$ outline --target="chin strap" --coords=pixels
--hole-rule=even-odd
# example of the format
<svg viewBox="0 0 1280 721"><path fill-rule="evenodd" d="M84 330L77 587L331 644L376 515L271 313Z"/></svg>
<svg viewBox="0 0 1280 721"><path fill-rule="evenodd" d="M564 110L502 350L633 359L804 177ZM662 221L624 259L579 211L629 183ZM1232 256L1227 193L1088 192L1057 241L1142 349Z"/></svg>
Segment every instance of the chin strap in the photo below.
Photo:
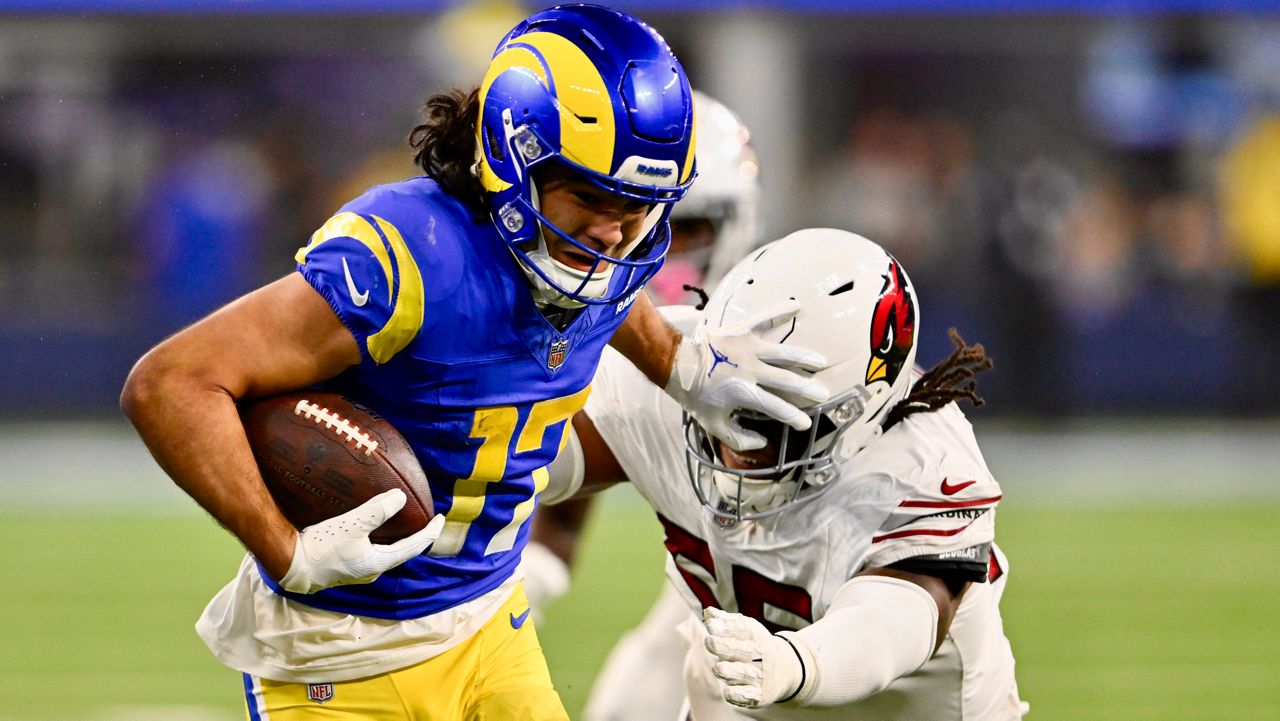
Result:
<svg viewBox="0 0 1280 721"><path fill-rule="evenodd" d="M552 305L567 309L583 308L585 303L572 299L550 284L529 265L534 264L563 287L576 288L581 285L586 273L568 267L550 256L543 231L540 226L537 238L537 248L523 257L512 248L511 251L530 285L536 303L541 307ZM607 292L615 265L603 262L604 270L594 274L580 294L589 298L603 297Z"/></svg>
<svg viewBox="0 0 1280 721"><path fill-rule="evenodd" d="M531 263L540 265L543 271L552 276L557 275L556 262L550 255L542 225L535 217L530 219L537 229L536 240L536 249L523 257L513 248L509 248L530 285L535 303L542 309L549 305L567 309L579 308L585 305L568 297L553 287L530 266ZM530 182L530 206L536 213L540 207L540 200L536 184Z"/></svg>
<svg viewBox="0 0 1280 721"><path fill-rule="evenodd" d="M586 306L582 302L571 299L545 281L539 274L529 267L529 263L536 263L542 266L543 270L549 274L554 274L554 268L551 264L556 262L545 252L545 245L538 250L528 254L528 260L521 257L513 248L512 252L528 282L536 305L540 308L551 306L567 310L580 308Z"/></svg>

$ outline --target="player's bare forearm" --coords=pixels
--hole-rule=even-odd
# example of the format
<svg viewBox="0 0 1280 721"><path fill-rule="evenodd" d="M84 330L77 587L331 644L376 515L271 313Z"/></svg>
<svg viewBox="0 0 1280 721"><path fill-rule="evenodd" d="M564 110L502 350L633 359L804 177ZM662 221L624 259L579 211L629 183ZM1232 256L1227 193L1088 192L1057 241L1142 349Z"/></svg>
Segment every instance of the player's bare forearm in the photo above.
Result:
<svg viewBox="0 0 1280 721"><path fill-rule="evenodd" d="M167 375L172 368L164 348L159 348L137 364L122 395L122 407L162 469L220 523L239 538L277 580L288 568L294 546L292 529L271 500L258 473L236 413L233 399L221 388L211 387L189 377Z"/></svg>
<svg viewBox="0 0 1280 721"><path fill-rule="evenodd" d="M641 293L634 303L627 318L619 327L610 344L624 355L656 385L665 388L670 376L677 348L681 339L681 334L663 318L646 293Z"/></svg>
<svg viewBox="0 0 1280 721"><path fill-rule="evenodd" d="M251 293L168 339L144 356L131 371L121 396L121 406L164 471L218 521L239 538L274 578L282 578L293 555L296 532L273 502L258 471L236 409L236 400L305 386L334 375L360 358L357 345L319 295L297 274Z"/></svg>

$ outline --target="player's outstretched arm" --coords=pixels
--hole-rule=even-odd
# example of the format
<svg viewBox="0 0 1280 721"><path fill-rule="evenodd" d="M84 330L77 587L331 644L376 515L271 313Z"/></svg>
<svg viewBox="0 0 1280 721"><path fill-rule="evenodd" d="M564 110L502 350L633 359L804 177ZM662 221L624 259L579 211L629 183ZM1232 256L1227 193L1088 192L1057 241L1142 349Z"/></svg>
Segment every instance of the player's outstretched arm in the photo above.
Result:
<svg viewBox="0 0 1280 721"><path fill-rule="evenodd" d="M139 360L126 380L120 405L165 473L238 538L274 578L281 579L289 571L298 534L272 501L255 463L235 405L238 400L301 388L333 376L362 359L356 341L320 294L299 274L292 274L235 301L162 342Z"/></svg>
<svg viewBox="0 0 1280 721"><path fill-rule="evenodd" d="M652 383L663 388L672 372L673 364L681 338L680 332L664 319L646 292L641 292L633 303L627 317L615 332L609 343L631 361Z"/></svg>
<svg viewBox="0 0 1280 721"><path fill-rule="evenodd" d="M735 329L714 329L700 324L693 333L683 336L667 323L645 294L641 294L611 342L651 380L662 388L698 419L711 434L738 451L764 447L764 437L739 425L734 411L747 410L762 413L803 431L810 426L809 416L779 394L785 393L812 404L827 400L828 391L797 371L821 369L827 363L820 355L803 349L764 341L756 333L790 320L800 309L792 300Z"/></svg>
<svg viewBox="0 0 1280 721"><path fill-rule="evenodd" d="M885 568L867 569L841 587L826 615L801 631L772 634L755 619L714 609L705 610L706 646L727 702L749 709L787 701L800 705L833 706L859 701L881 691L896 679L917 670L933 655L947 634L967 583L949 583L940 578Z"/></svg>

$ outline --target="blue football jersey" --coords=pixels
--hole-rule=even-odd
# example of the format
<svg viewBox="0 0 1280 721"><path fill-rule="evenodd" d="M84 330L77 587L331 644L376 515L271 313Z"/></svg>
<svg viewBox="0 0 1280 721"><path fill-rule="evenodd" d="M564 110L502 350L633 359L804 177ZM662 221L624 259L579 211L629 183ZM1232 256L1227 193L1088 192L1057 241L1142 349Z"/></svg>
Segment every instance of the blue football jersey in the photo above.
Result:
<svg viewBox="0 0 1280 721"><path fill-rule="evenodd" d="M584 405L601 352L630 309L629 299L610 306L589 306L561 333L541 315L515 259L487 218L478 218L427 177L373 188L344 207L323 226L297 254L299 272L321 293L360 345L363 361L324 385L361 401L391 422L411 444L430 481L436 511L448 519L440 537L427 552L386 573L371 584L343 586L308 595L289 594L263 574L274 590L301 602L324 609L388 619L416 618L463 603L496 588L513 573L527 539L529 515L547 480L546 468L566 442L569 419ZM618 268L611 283L625 282L626 269Z"/></svg>

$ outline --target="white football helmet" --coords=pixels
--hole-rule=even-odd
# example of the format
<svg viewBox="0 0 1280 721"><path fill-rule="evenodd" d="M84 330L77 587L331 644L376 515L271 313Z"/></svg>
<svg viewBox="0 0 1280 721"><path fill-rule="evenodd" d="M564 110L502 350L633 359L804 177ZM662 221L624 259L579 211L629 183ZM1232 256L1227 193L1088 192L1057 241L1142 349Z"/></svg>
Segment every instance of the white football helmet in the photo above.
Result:
<svg viewBox="0 0 1280 721"><path fill-rule="evenodd" d="M694 96L697 145L695 153L698 178L684 198L675 204L670 215L674 238L664 266L647 286L656 303L662 305L691 302L692 296L682 288L686 284L710 290L741 257L761 244L759 214L760 182L758 157L750 141L750 133L739 117L721 102L695 90ZM709 245L681 250L681 234L703 220L710 225L713 237Z"/></svg>
<svg viewBox="0 0 1280 721"><path fill-rule="evenodd" d="M824 355L830 365L812 376L830 391L830 400L815 406L783 393L783 397L808 412L813 420L810 430L797 431L762 416L746 415L741 421L769 439L765 450L749 454L751 469L729 467L724 446L711 436L686 412L684 424L689 475L699 499L725 523L762 518L817 497L835 476L835 468L878 437L886 413L909 393L917 346L919 310L914 289L902 266L880 246L854 233L832 229L805 229L768 244L736 264L712 295L703 315L703 323L733 331L781 303L796 299L801 309L794 318L760 333L763 340L807 348Z"/></svg>

